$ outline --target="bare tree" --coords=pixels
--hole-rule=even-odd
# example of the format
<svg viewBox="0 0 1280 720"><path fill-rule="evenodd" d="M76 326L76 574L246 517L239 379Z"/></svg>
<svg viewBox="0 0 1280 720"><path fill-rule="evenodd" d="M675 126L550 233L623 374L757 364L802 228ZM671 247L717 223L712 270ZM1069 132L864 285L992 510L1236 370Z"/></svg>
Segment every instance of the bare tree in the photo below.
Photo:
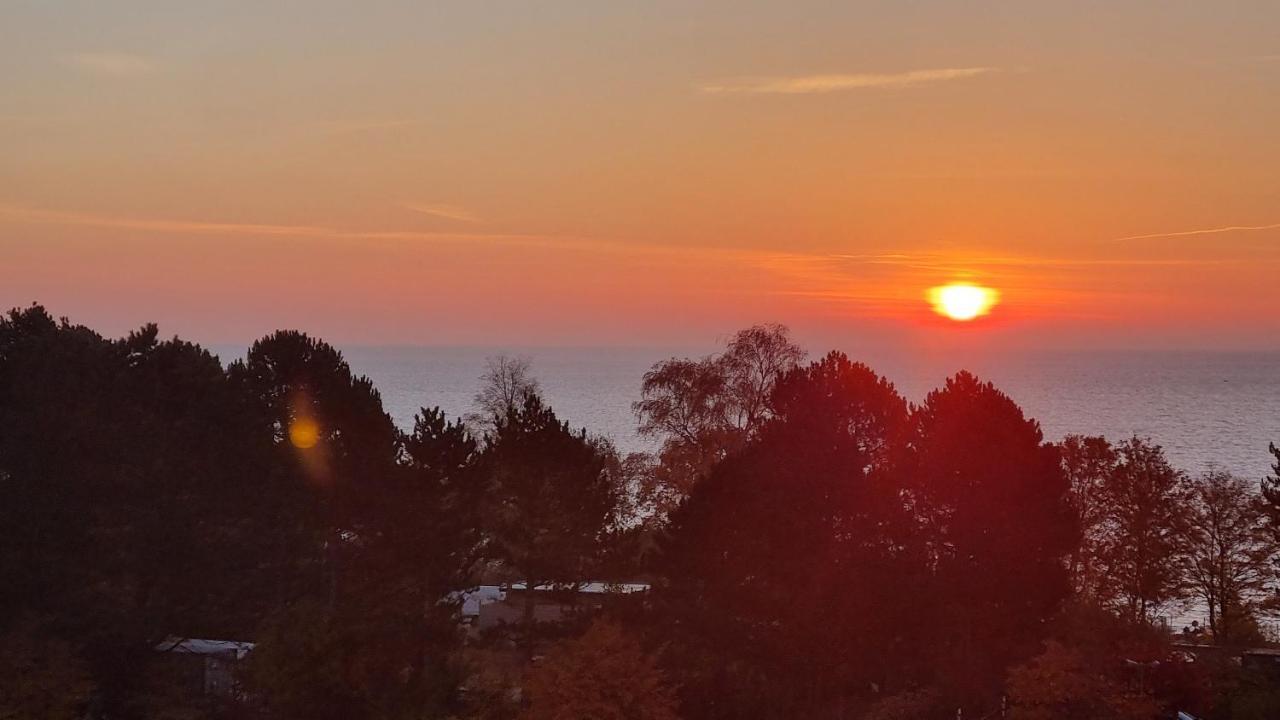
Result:
<svg viewBox="0 0 1280 720"><path fill-rule="evenodd" d="M696 445L702 443L704 436L736 429L731 419L729 384L723 365L718 358L710 357L699 360L675 358L657 363L643 376L642 397L632 406L640 421L639 431L642 435Z"/></svg>
<svg viewBox="0 0 1280 720"><path fill-rule="evenodd" d="M713 464L743 444L771 417L770 398L777 381L800 364L806 353L793 342L785 325L768 324L753 326L735 334L723 353L700 359L674 358L656 364L644 375L641 399L633 405L642 435L661 439L663 444L653 478L653 494L671 504L685 495Z"/></svg>
<svg viewBox="0 0 1280 720"><path fill-rule="evenodd" d="M1160 446L1134 436L1116 446L1119 461L1105 483L1101 497L1106 506L1107 518L1098 548L1104 586L1102 595L1135 621L1147 621L1154 610L1182 595L1182 576L1180 564L1186 537L1188 506L1188 490L1185 476L1168 463Z"/></svg>
<svg viewBox="0 0 1280 720"><path fill-rule="evenodd" d="M1255 612L1266 597L1275 572L1276 539L1267 531L1263 506L1246 481L1223 472L1211 471L1196 479L1191 486L1184 561L1186 578L1191 588L1208 607L1210 629L1217 644L1227 644L1241 640Z"/></svg>
<svg viewBox="0 0 1280 720"><path fill-rule="evenodd" d="M1105 493L1108 479L1114 475L1118 461L1118 454L1105 438L1096 436L1069 435L1063 439L1060 447L1063 469L1070 483L1069 502L1079 525L1081 541L1078 548L1073 552L1069 561L1073 586L1076 593L1093 597L1098 595L1101 583L1099 559L1105 537L1109 506L1106 501Z"/></svg>
<svg viewBox="0 0 1280 720"><path fill-rule="evenodd" d="M530 359L523 356L510 356L503 354L487 358L484 371L479 377L480 387L474 398L475 411L468 415L466 421L475 428L492 429L497 421L523 406L525 398L531 395L540 396L541 390L538 381L532 376Z"/></svg>
<svg viewBox="0 0 1280 720"><path fill-rule="evenodd" d="M733 401L731 405L736 413L736 424L748 432L754 432L769 415L769 399L776 381L799 364L807 354L790 339L788 328L780 324L765 324L750 327L737 333L720 360L724 364Z"/></svg>

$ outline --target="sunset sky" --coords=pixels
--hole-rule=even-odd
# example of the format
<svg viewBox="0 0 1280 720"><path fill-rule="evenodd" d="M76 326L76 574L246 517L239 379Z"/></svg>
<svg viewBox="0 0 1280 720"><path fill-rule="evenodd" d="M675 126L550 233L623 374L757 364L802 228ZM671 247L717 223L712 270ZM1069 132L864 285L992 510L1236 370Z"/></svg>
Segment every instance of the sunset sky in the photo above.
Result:
<svg viewBox="0 0 1280 720"><path fill-rule="evenodd" d="M996 346L1280 348L1280 3L1270 0L1070 1L725 2L75 2L8 0L0 6L0 305L37 302L112 335L155 320L164 332L208 343L246 342L279 327L298 327L339 343L640 345L700 342L755 321L785 321L802 337L837 343L984 343ZM995 288L1002 299L990 314L965 323L942 319L928 305L929 288L959 279Z"/></svg>

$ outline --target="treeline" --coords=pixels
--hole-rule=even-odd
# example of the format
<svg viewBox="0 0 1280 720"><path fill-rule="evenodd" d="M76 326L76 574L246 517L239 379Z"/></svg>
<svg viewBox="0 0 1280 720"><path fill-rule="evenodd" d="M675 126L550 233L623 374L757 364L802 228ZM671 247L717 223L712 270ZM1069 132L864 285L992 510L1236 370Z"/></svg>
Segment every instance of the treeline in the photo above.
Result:
<svg viewBox="0 0 1280 720"><path fill-rule="evenodd" d="M836 352L810 362L779 325L744 329L713 357L661 362L643 377L638 429L661 444L658 453L621 455L607 439L569 428L545 403L526 363L497 357L485 369L473 416L452 420L424 408L408 433L393 425L369 379L355 376L335 348L298 332L275 332L227 367L204 349L146 328L112 340L32 305L0 321L0 718L792 718L1102 718L1149 720L1180 709L1221 720L1280 717L1277 679L1191 648L1266 646L1263 620L1274 608L1280 527L1280 464L1262 484L1214 472L1190 479L1147 440L1074 437L1050 444L1010 397L963 371L914 406L873 370ZM469 639L459 623L463 593L484 581L568 588L586 580L648 582L649 593L556 623L537 622L531 598L521 621ZM213 700L177 681L164 643L175 638L250 640L257 646L239 669L241 693ZM1169 630L1159 620L1191 602L1207 611L1207 626Z"/></svg>

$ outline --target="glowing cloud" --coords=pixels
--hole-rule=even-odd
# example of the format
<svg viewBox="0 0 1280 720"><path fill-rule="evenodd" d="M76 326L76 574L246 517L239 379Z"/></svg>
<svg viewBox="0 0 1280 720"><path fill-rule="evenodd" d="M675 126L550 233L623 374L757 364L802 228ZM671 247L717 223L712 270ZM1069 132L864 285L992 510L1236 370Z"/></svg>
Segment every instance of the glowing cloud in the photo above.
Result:
<svg viewBox="0 0 1280 720"><path fill-rule="evenodd" d="M824 74L788 77L743 78L719 83L703 85L701 91L712 94L815 94L862 89L887 88L899 88L973 77L994 72L996 68L982 67L919 70L889 74Z"/></svg>

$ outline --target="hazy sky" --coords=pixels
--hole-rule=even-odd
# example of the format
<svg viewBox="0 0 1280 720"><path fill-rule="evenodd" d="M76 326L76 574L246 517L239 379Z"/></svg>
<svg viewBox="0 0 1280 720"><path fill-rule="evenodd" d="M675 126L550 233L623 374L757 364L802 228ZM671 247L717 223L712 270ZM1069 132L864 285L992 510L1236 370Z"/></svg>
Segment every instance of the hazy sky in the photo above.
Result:
<svg viewBox="0 0 1280 720"><path fill-rule="evenodd" d="M1274 0L778 2L227 2L7 0L0 5L0 305L43 304L114 335L146 321L205 343L242 342L279 327L299 327L340 343L469 344L653 344L699 342L754 321L785 321L808 339L931 344L1280 347L1280 4ZM929 287L958 278L994 286L1004 298L992 315L968 325L935 318L924 299Z"/></svg>

